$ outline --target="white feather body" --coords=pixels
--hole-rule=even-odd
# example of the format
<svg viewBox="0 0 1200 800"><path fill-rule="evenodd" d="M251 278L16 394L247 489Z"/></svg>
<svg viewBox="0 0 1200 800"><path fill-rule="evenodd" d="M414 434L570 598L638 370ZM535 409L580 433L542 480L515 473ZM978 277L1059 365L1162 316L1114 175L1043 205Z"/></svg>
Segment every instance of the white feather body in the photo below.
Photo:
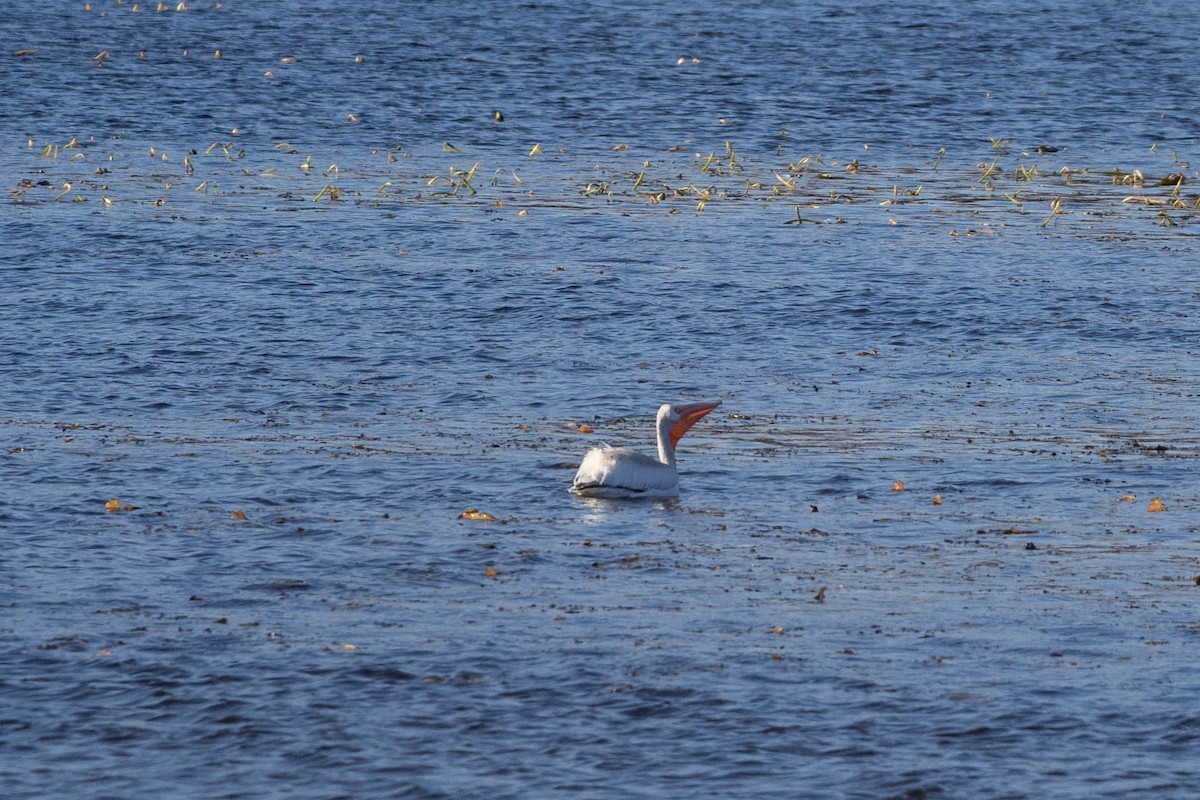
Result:
<svg viewBox="0 0 1200 800"><path fill-rule="evenodd" d="M616 448L605 445L591 449L582 461L573 481L572 491L582 496L619 499L639 497L648 498L674 497L678 495L678 474L674 464L666 464L655 458L627 448Z"/></svg>

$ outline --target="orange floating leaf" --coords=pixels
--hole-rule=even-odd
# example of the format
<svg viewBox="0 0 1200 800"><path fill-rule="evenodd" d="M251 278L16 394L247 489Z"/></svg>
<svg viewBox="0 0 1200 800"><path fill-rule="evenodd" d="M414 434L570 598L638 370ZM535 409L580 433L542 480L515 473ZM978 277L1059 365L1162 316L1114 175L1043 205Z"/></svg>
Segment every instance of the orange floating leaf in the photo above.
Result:
<svg viewBox="0 0 1200 800"><path fill-rule="evenodd" d="M936 507L942 505L943 501L941 494L935 494L933 498L933 503Z"/></svg>
<svg viewBox="0 0 1200 800"><path fill-rule="evenodd" d="M247 519L246 515L243 510L239 509L231 513L231 518L237 520L245 520Z"/></svg>
<svg viewBox="0 0 1200 800"><path fill-rule="evenodd" d="M1169 510L1159 497L1154 497L1147 506L1147 512L1161 512Z"/></svg>
<svg viewBox="0 0 1200 800"><path fill-rule="evenodd" d="M129 511L138 510L140 507L133 505L129 503L125 503L122 507L124 511Z"/></svg>
<svg viewBox="0 0 1200 800"><path fill-rule="evenodd" d="M577 429L579 433L588 434L594 433L594 429L586 424L580 424Z"/></svg>
<svg viewBox="0 0 1200 800"><path fill-rule="evenodd" d="M1132 502L1136 500L1136 495L1131 494L1118 498L1118 502Z"/></svg>
<svg viewBox="0 0 1200 800"><path fill-rule="evenodd" d="M118 512L121 508L121 504L119 500L114 498L106 502L105 507L106 512Z"/></svg>
<svg viewBox="0 0 1200 800"><path fill-rule="evenodd" d="M460 519L468 520L491 521L496 521L496 518L492 515L486 512L479 511L478 509L466 509L460 515Z"/></svg>
<svg viewBox="0 0 1200 800"><path fill-rule="evenodd" d="M894 491L900 492L905 490L905 484L899 480L892 484L891 489Z"/></svg>
<svg viewBox="0 0 1200 800"><path fill-rule="evenodd" d="M490 578L496 578L499 573L491 566L489 565L485 567L485 575Z"/></svg>

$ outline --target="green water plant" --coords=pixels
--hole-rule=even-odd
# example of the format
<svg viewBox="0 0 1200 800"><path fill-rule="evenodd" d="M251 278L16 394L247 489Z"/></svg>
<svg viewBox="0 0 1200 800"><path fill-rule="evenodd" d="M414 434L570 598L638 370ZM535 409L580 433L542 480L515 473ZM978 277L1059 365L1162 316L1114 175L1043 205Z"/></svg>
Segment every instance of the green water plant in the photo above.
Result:
<svg viewBox="0 0 1200 800"><path fill-rule="evenodd" d="M1049 216L1043 221L1039 227L1046 227L1058 216L1064 213L1062 209L1062 197L1058 195L1051 203L1051 210Z"/></svg>
<svg viewBox="0 0 1200 800"><path fill-rule="evenodd" d="M803 217L801 212L802 206L798 204L794 206L796 216L794 219L786 220L784 224L796 224L801 225L805 223L817 224L821 224L821 220L811 219L807 219Z"/></svg>
<svg viewBox="0 0 1200 800"><path fill-rule="evenodd" d="M986 184L992 176L996 174L998 170L999 161L1001 156L997 155L990 164L980 164L979 166L983 171L983 173L976 183Z"/></svg>
<svg viewBox="0 0 1200 800"><path fill-rule="evenodd" d="M341 191L336 187L330 184L325 184L319 193L313 198L312 202L317 202L323 197L328 196L330 201L337 201L341 199Z"/></svg>
<svg viewBox="0 0 1200 800"><path fill-rule="evenodd" d="M1015 179L1019 181L1031 181L1038 176L1038 169L1036 164L1034 164L1029 167L1018 165L1015 175Z"/></svg>

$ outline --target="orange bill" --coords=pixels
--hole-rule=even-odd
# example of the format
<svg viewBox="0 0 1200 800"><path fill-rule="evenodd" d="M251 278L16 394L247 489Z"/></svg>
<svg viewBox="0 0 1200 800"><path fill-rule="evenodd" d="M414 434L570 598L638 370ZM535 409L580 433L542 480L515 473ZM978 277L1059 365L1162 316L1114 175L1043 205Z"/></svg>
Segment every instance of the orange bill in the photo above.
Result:
<svg viewBox="0 0 1200 800"><path fill-rule="evenodd" d="M676 405L675 410L678 415L678 419L673 425L670 432L670 439L673 448L678 442L691 427L704 416L720 405L720 399L700 402Z"/></svg>

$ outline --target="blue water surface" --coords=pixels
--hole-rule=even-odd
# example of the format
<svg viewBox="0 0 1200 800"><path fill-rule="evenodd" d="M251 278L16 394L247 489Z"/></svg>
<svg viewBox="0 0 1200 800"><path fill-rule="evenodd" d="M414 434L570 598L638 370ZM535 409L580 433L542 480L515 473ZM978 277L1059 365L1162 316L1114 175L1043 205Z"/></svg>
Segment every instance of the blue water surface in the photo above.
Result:
<svg viewBox="0 0 1200 800"><path fill-rule="evenodd" d="M4 183L0 364L0 771L5 797L507 797L1186 798L1196 787L1199 500L1196 493L1198 343L1195 44L1200 25L1190 3L694 3L207 3L186 7L104 2L17 5L0 15L0 181ZM658 403L712 396L724 402L682 441L680 500L625 504L569 496L571 468L599 440L650 450Z"/></svg>

